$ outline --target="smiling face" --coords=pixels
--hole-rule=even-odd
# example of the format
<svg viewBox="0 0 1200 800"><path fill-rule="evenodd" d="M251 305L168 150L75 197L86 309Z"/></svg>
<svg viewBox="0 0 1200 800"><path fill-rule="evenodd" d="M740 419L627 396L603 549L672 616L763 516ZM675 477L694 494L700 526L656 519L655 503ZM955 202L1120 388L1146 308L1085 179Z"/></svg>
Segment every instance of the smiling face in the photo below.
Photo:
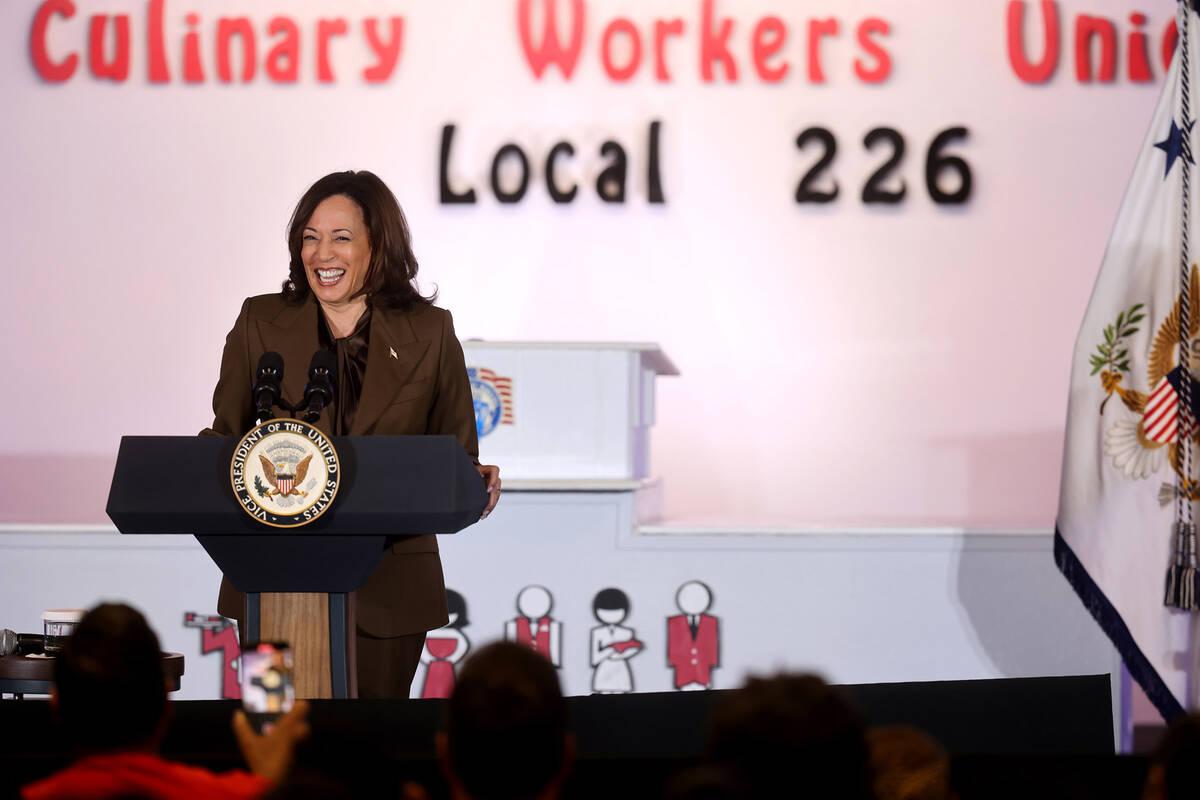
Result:
<svg viewBox="0 0 1200 800"><path fill-rule="evenodd" d="M347 305L364 284L370 264L371 250L368 231L360 207L352 200L344 195L334 195L325 199L317 206L302 232L301 256L310 288L322 305L335 307ZM355 301L364 301L361 296Z"/></svg>

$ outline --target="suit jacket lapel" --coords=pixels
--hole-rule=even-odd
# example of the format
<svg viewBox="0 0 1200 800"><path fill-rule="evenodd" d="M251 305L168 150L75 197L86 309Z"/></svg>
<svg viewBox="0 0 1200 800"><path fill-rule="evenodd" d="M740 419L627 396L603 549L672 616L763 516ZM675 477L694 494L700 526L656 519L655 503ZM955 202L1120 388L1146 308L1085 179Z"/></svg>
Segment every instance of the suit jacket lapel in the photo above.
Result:
<svg viewBox="0 0 1200 800"><path fill-rule="evenodd" d="M363 436L371 429L394 399L400 388L408 381L428 349L430 342L418 340L409 321L404 314L376 305L372 314L366 371L362 391L350 434Z"/></svg>
<svg viewBox="0 0 1200 800"><path fill-rule="evenodd" d="M318 321L318 306L311 294L304 303L296 306L289 305L271 321L259 320L257 325L265 350L278 352L284 359L283 395L285 400L294 403L301 403L307 378L308 366L314 353L319 347L317 327Z"/></svg>

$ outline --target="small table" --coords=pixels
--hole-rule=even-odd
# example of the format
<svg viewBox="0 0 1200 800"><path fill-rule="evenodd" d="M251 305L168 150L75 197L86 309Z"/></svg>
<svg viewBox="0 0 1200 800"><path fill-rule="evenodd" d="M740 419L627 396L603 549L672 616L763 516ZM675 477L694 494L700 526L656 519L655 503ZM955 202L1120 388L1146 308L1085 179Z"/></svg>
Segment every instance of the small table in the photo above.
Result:
<svg viewBox="0 0 1200 800"><path fill-rule="evenodd" d="M0 695L11 693L15 699L22 699L24 694L49 694L53 685L55 660L51 658L32 658L19 655L0 656ZM179 691L180 679L184 672L184 656L178 653L164 652L162 656L163 669L167 692Z"/></svg>

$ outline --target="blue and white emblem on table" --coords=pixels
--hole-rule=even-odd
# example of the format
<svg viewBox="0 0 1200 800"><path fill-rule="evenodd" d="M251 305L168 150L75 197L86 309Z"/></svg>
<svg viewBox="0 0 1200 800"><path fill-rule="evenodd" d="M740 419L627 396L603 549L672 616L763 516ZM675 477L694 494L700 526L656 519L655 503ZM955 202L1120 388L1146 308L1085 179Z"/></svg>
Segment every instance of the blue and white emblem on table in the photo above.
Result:
<svg viewBox="0 0 1200 800"><path fill-rule="evenodd" d="M498 375L492 370L485 368L469 367L467 371L471 387L478 435L482 438L491 433L501 424L509 425L514 424L512 393L512 379Z"/></svg>

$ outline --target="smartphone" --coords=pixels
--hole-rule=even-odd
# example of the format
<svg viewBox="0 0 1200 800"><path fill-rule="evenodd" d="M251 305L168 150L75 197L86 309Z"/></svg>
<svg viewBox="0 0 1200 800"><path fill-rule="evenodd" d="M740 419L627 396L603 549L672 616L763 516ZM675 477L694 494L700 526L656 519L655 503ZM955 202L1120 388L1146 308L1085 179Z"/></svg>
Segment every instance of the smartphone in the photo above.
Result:
<svg viewBox="0 0 1200 800"><path fill-rule="evenodd" d="M260 733L268 731L277 718L291 709L294 702L293 669L293 656L289 644L282 642L247 643L241 650L241 684L243 709L254 728Z"/></svg>

